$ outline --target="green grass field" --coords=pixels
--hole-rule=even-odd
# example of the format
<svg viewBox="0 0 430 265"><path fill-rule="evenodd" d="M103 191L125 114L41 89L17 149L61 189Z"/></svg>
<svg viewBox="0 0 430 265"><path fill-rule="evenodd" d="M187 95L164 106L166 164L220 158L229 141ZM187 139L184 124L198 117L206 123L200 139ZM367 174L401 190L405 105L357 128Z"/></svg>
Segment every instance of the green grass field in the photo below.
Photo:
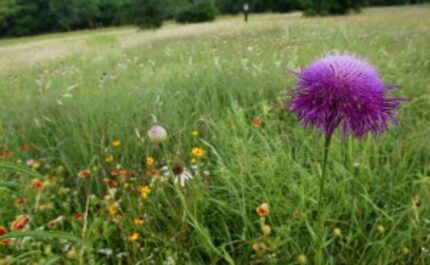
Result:
<svg viewBox="0 0 430 265"><path fill-rule="evenodd" d="M250 23L244 24L241 17L222 18L212 23L181 26L170 24L160 30L138 32L130 27L0 41L0 232L11 238L0 238L0 264L391 264L430 264L430 48L430 6L426 6L365 9L361 14L326 18L303 18L298 14L282 15L268 14L252 16ZM401 85L391 95L406 97L398 112L399 124L381 136L369 136L360 141L336 134L332 144L323 207L316 209L323 151L323 136L310 129L303 129L295 117L283 106L297 79L288 71L303 68L316 58L335 51L348 51L364 57L376 66L387 83ZM161 146L148 142L147 132L154 123L166 127L169 137ZM183 187L174 183L171 168L178 164L193 172L194 178ZM260 218L255 209L264 202L271 206L268 215ZM17 217L23 223L21 231L12 232ZM202 157L191 150L197 147L204 150ZM323 224L316 219L317 213L322 216Z"/></svg>

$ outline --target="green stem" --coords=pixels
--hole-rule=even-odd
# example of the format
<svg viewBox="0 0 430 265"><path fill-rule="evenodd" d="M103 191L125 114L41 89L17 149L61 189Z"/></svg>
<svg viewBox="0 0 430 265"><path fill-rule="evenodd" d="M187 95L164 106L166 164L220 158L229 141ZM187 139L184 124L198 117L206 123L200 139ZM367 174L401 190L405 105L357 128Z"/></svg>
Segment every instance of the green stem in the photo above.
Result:
<svg viewBox="0 0 430 265"><path fill-rule="evenodd" d="M318 212L320 212L321 206L322 201L324 196L324 187L326 176L328 156L329 154L329 149L332 137L331 133L330 135L327 135L325 139L324 152L323 162L322 167L322 173L320 181L319 199L318 202Z"/></svg>
<svg viewBox="0 0 430 265"><path fill-rule="evenodd" d="M320 235L316 252L315 263L319 265L323 264L324 256L324 220L321 205L323 200L324 194L324 186L327 173L327 165L329 153L329 149L331 141L332 136L331 134L326 136L325 140L324 149L324 154L322 168L322 173L320 181L320 187L318 203L317 214L317 219L319 223L319 230Z"/></svg>

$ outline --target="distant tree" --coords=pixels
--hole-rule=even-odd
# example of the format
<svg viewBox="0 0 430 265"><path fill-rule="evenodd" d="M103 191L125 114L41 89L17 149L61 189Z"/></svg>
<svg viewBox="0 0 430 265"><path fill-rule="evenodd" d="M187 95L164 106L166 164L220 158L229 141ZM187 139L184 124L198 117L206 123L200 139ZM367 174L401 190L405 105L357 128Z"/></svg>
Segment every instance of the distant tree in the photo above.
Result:
<svg viewBox="0 0 430 265"><path fill-rule="evenodd" d="M303 0L302 3L305 14L309 16L320 15L324 16L325 15L341 15L346 14L352 11L357 12L361 11L361 7L365 5L365 0Z"/></svg>
<svg viewBox="0 0 430 265"><path fill-rule="evenodd" d="M220 13L225 14L236 14L242 11L244 2L243 0L216 0L215 3Z"/></svg>
<svg viewBox="0 0 430 265"><path fill-rule="evenodd" d="M132 23L136 25L141 28L156 28L161 27L164 20L166 16L166 11L165 0L131 0L129 8L129 13Z"/></svg>
<svg viewBox="0 0 430 265"><path fill-rule="evenodd" d="M218 11L213 0L195 0L189 7L178 13L176 17L176 21L182 23L188 23L197 22L212 21L216 18Z"/></svg>
<svg viewBox="0 0 430 265"><path fill-rule="evenodd" d="M8 35L9 31L12 25L11 26L11 21L14 16L15 18L17 11L18 13L18 7L15 2L16 1L8 0L3 0L5 1L0 1L0 36L3 35Z"/></svg>

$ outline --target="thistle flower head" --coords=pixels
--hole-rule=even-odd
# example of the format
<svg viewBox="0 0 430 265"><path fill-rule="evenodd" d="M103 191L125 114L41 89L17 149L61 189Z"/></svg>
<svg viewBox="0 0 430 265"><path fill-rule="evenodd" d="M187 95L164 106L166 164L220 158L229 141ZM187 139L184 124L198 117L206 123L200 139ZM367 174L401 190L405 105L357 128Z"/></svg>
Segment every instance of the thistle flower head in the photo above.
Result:
<svg viewBox="0 0 430 265"><path fill-rule="evenodd" d="M148 130L148 136L149 140L153 143L159 143L164 141L167 140L167 132L165 128L161 126L157 125L152 127Z"/></svg>
<svg viewBox="0 0 430 265"><path fill-rule="evenodd" d="M353 134L356 138L361 138L370 132L379 133L387 130L389 122L396 122L395 115L400 99L386 97L384 92L393 87L385 84L374 67L365 61L353 55L345 54L334 54L322 58L315 61L298 74L299 78L298 84L292 93L292 97L289 103L289 108L302 122L305 127L313 126L319 131L328 136L332 135L337 127L342 125L344 137Z"/></svg>

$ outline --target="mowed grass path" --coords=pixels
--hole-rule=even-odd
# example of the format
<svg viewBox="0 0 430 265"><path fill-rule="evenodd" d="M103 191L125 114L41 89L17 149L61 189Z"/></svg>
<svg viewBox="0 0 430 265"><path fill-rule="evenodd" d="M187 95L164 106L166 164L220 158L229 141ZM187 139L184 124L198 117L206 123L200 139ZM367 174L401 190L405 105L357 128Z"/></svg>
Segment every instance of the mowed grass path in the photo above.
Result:
<svg viewBox="0 0 430 265"><path fill-rule="evenodd" d="M24 264L62 259L66 264L158 264L173 260L180 264L297 264L307 259L308 264L430 264L430 111L430 6L365 9L361 14L342 17L304 18L297 14L283 15L269 14L252 16L250 23L244 24L241 17L224 18L212 23L180 26L168 25L160 30L139 32L130 28L112 29L0 41L0 143L3 159L13 162L39 161L41 166L37 168L48 187L40 193L31 188L31 177L3 171L0 180L20 182L20 188L0 188L0 226L6 226L20 214L31 215L30 229L61 230L81 238L92 247L88 249L59 240L28 241L16 246L0 247L0 258L34 251L23 259ZM298 70L320 56L334 51L348 51L364 57L376 66L387 83L400 85L401 89L390 93L406 98L399 111L399 124L383 135L367 137L361 141L336 137L332 146L325 203L321 209L316 209L324 138L311 130L304 130L283 105L296 81L288 70ZM146 172L175 164L195 169L194 179L184 188L174 185L172 177L153 178ZM169 139L161 148L152 146L146 138L146 132L154 123L167 127ZM264 221L256 215L256 207L262 203L270 204L270 212ZM203 157L193 162L192 147L202 147L206 152ZM144 185L152 187L148 198L142 198L135 190ZM132 175L121 179L112 173L115 168L125 169ZM263 221L272 227L271 234L264 236L260 226ZM84 179L76 177L83 169L91 169L91 177ZM46 223L64 215L61 225L50 227ZM316 210L325 218L323 230L315 219ZM16 208L13 203L19 198L27 198L25 207ZM88 212L85 222L76 221L75 214ZM257 128L251 124L255 116L262 120L262 126ZM155 158L155 166L145 163L147 155ZM114 139L121 139L121 146L115 149L111 144ZM117 185L114 191L104 179L114 180ZM144 216L144 225L136 225L134 219ZM140 237L134 241L128 237L137 232ZM199 131L199 136L192 136L191 131ZM112 154L113 162L104 160Z"/></svg>

